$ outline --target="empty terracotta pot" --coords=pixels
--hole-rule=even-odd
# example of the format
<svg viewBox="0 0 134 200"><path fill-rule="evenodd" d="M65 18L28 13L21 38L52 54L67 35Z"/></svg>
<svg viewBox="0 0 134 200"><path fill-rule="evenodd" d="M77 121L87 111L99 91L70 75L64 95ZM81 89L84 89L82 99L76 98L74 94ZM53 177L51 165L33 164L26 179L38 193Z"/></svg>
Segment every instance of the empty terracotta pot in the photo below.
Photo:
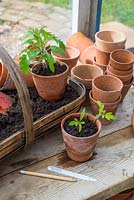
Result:
<svg viewBox="0 0 134 200"><path fill-rule="evenodd" d="M93 41L89 38L85 36L82 32L77 32L75 33L68 38L67 42L67 46L71 46L76 48L79 49L80 53L81 53L88 47L93 44Z"/></svg>
<svg viewBox="0 0 134 200"><path fill-rule="evenodd" d="M65 63L69 66L69 75L71 72L72 67L76 66L77 64L78 59L80 54L80 51L76 48L70 46L66 46L66 50L65 55L63 55L56 53L53 52L53 54L56 59L57 61L57 59Z"/></svg>
<svg viewBox="0 0 134 200"><path fill-rule="evenodd" d="M112 112L114 114L116 113L118 106L119 102L120 104L121 98L121 94L119 98L117 101L116 101L112 103L103 103L104 105L104 109L108 112ZM90 91L89 94L89 99L91 108L93 115L97 115L99 113L98 110L98 106L96 102L98 102L94 99L93 99L92 95L92 91ZM100 118L99 120L100 120L103 125L107 125L111 123L112 121L113 120L109 120Z"/></svg>
<svg viewBox="0 0 134 200"><path fill-rule="evenodd" d="M128 75L132 73L133 73L133 69L132 68L128 70L124 71L125 70L119 70L115 69L112 67L111 67L110 63L108 67L108 68L110 72L116 75L123 76Z"/></svg>
<svg viewBox="0 0 134 200"><path fill-rule="evenodd" d="M110 58L110 63L112 68L119 70L125 70L123 71L127 70L132 69L134 61L134 57L133 53L130 52L130 51L122 49L117 49L119 50L116 50L112 52L111 51Z"/></svg>
<svg viewBox="0 0 134 200"><path fill-rule="evenodd" d="M129 83L133 76L133 73L131 73L128 75L120 76L113 73L109 70L109 65L107 69L107 74L113 76L117 77L118 78L125 84Z"/></svg>
<svg viewBox="0 0 134 200"><path fill-rule="evenodd" d="M134 193L134 189L131 189L124 191L106 200L132 200L131 197L132 197Z"/></svg>
<svg viewBox="0 0 134 200"><path fill-rule="evenodd" d="M95 34L96 44L97 48L99 48L99 49L107 52L111 52L116 49L124 49L125 47L126 37L122 32L111 30L102 30L104 31L100 31Z"/></svg>
<svg viewBox="0 0 134 200"><path fill-rule="evenodd" d="M100 50L102 49L97 48L96 44L93 46L95 46L96 54L96 62L99 64L104 65L108 65L110 57L110 53L105 51Z"/></svg>
<svg viewBox="0 0 134 200"><path fill-rule="evenodd" d="M5 82L7 77L8 71L4 63L0 62L0 89L2 87Z"/></svg>
<svg viewBox="0 0 134 200"><path fill-rule="evenodd" d="M87 47L81 54L79 58L80 62L83 64L93 64L94 57L96 52L95 53L95 49L94 45L90 45L92 46Z"/></svg>
<svg viewBox="0 0 134 200"><path fill-rule="evenodd" d="M133 77L132 80L131 79L130 83L126 84L123 85L123 88L121 93L122 95L122 102L123 100L127 94L130 88L133 83Z"/></svg>
<svg viewBox="0 0 134 200"><path fill-rule="evenodd" d="M112 103L116 101L120 98L122 89L123 88L123 84L121 80L113 76L107 75L102 75L104 76L95 77L97 78L93 79L92 84L92 94L94 99L97 100L101 101L103 103Z"/></svg>
<svg viewBox="0 0 134 200"><path fill-rule="evenodd" d="M85 85L86 89L91 89L92 87L92 80L96 77L102 75L103 75L103 70L96 66L89 64L82 64L84 65L80 65L73 67L75 68L72 68L71 72L71 76L72 76L77 80L80 82L81 82Z"/></svg>
<svg viewBox="0 0 134 200"><path fill-rule="evenodd" d="M88 160L92 157L97 141L101 128L101 122L98 120L96 120L96 124L98 128L98 131L94 135L87 137L76 137L69 134L65 131L64 126L65 121L71 117L79 117L80 115L80 113L73 113L64 118L61 123L61 127L63 139L65 143L66 147L67 155L73 160L77 162L83 162ZM86 114L86 118L87 116L89 120L94 121L95 121L95 116L94 116L90 114Z"/></svg>
<svg viewBox="0 0 134 200"><path fill-rule="evenodd" d="M64 94L66 85L67 85L67 78L69 70L69 68L66 64L61 62L57 60L57 61L61 66L62 68L62 65L66 65L66 70L62 73L56 75L50 76L41 76L34 73L33 72L34 67L38 67L39 63L34 65L31 71L34 82L39 95L40 96L44 99L48 101L56 101L62 98Z"/></svg>
<svg viewBox="0 0 134 200"><path fill-rule="evenodd" d="M103 71L105 73L107 69L107 65L98 64L96 61L96 57L94 57L93 65L94 64L96 66L100 67Z"/></svg>

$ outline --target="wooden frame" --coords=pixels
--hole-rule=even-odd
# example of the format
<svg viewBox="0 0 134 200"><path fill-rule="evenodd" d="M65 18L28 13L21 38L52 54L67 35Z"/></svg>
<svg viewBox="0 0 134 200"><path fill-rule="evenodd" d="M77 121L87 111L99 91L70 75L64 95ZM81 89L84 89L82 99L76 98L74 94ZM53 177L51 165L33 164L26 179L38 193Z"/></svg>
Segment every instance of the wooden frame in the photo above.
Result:
<svg viewBox="0 0 134 200"><path fill-rule="evenodd" d="M73 0L72 5L72 16L73 14L72 21L72 33L79 31L82 32L93 40L94 40L94 36L95 32L99 30L100 19L101 9L102 0Z"/></svg>

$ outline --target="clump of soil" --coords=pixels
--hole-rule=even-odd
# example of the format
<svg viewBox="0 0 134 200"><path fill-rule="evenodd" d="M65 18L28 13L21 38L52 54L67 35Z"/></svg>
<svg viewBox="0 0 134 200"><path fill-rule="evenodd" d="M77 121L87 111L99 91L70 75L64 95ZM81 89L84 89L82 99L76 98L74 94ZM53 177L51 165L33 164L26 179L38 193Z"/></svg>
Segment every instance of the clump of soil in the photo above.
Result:
<svg viewBox="0 0 134 200"><path fill-rule="evenodd" d="M64 65L60 65L59 63L55 63L54 65L55 69L55 72L51 72L49 68L50 67L45 66L45 63L44 66L41 64L40 64L33 68L32 72L38 75L45 76L51 76L59 74L64 72L64 70L65 72L67 68L66 65L62 64Z"/></svg>
<svg viewBox="0 0 134 200"><path fill-rule="evenodd" d="M73 136L78 137L86 137L94 135L98 130L97 125L96 126L95 122L91 121L87 118L82 121L85 121L85 124L82 125L82 131L80 132L78 131L78 127L74 126L69 126L69 122L73 120L75 118L71 117L68 119L67 119L64 125L64 128L66 132ZM78 119L79 121L79 118Z"/></svg>
<svg viewBox="0 0 134 200"><path fill-rule="evenodd" d="M24 127L23 116L19 98L16 90L11 90L9 91L3 91L3 92L11 97L12 102L12 106L7 112L8 115L4 115L0 114L0 141L1 141L5 139L11 135L18 131ZM66 89L64 96L61 100L54 102L50 102L46 101L40 97L39 96L36 89L34 88L29 88L31 103L33 114L33 120L35 121L41 117L48 114L49 113L71 102L79 97L79 94L74 89L69 86L67 86ZM27 113L28 115L28 110Z"/></svg>

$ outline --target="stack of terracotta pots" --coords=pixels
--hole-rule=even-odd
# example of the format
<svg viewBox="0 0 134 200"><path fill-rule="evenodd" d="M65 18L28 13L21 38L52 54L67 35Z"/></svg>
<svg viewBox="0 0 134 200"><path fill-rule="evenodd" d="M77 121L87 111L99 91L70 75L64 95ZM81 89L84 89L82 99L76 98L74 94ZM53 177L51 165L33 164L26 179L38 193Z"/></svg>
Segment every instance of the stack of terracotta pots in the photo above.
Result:
<svg viewBox="0 0 134 200"><path fill-rule="evenodd" d="M95 50L94 65L96 65L103 69L105 71L106 71L108 63L109 63L110 55L110 54L113 50L120 49L124 49L125 47L126 38L123 33L116 31L108 30L104 30L106 31L100 31L95 34L95 41L96 39L95 46L94 44Z"/></svg>
<svg viewBox="0 0 134 200"><path fill-rule="evenodd" d="M121 80L113 76L107 75L101 75L103 76L96 77L92 82L92 89L89 94L90 103L92 112L94 115L98 114L98 108L97 101L101 101L104 105L104 109L108 112L112 112L114 114L116 113L118 105L121 100L122 94L121 96L122 87L123 89L123 84ZM109 121L105 119L100 119L102 123L102 124L106 125L111 123L113 121L109 120Z"/></svg>
<svg viewBox="0 0 134 200"><path fill-rule="evenodd" d="M114 76L118 78L123 82L122 99L123 100L127 93L133 82L133 70L134 56L130 51L122 49L120 49L113 51L110 55L110 61L107 70L107 74L110 75Z"/></svg>

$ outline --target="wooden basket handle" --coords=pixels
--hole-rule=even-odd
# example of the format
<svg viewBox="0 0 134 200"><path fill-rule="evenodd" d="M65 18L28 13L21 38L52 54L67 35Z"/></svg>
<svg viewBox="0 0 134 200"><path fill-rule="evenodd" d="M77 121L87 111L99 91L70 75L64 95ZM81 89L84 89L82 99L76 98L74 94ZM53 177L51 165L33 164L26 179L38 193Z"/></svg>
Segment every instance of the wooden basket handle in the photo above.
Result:
<svg viewBox="0 0 134 200"><path fill-rule="evenodd" d="M16 64L10 56L3 47L0 46L0 58L2 61L6 66L8 70L12 80L13 80L15 85L18 92L18 96L19 96L22 108L23 115L24 119L24 132L25 142L25 146L32 143L34 139L33 128L33 118L32 109L30 103L30 98L29 94L25 81L24 81L22 76L17 65Z"/></svg>

